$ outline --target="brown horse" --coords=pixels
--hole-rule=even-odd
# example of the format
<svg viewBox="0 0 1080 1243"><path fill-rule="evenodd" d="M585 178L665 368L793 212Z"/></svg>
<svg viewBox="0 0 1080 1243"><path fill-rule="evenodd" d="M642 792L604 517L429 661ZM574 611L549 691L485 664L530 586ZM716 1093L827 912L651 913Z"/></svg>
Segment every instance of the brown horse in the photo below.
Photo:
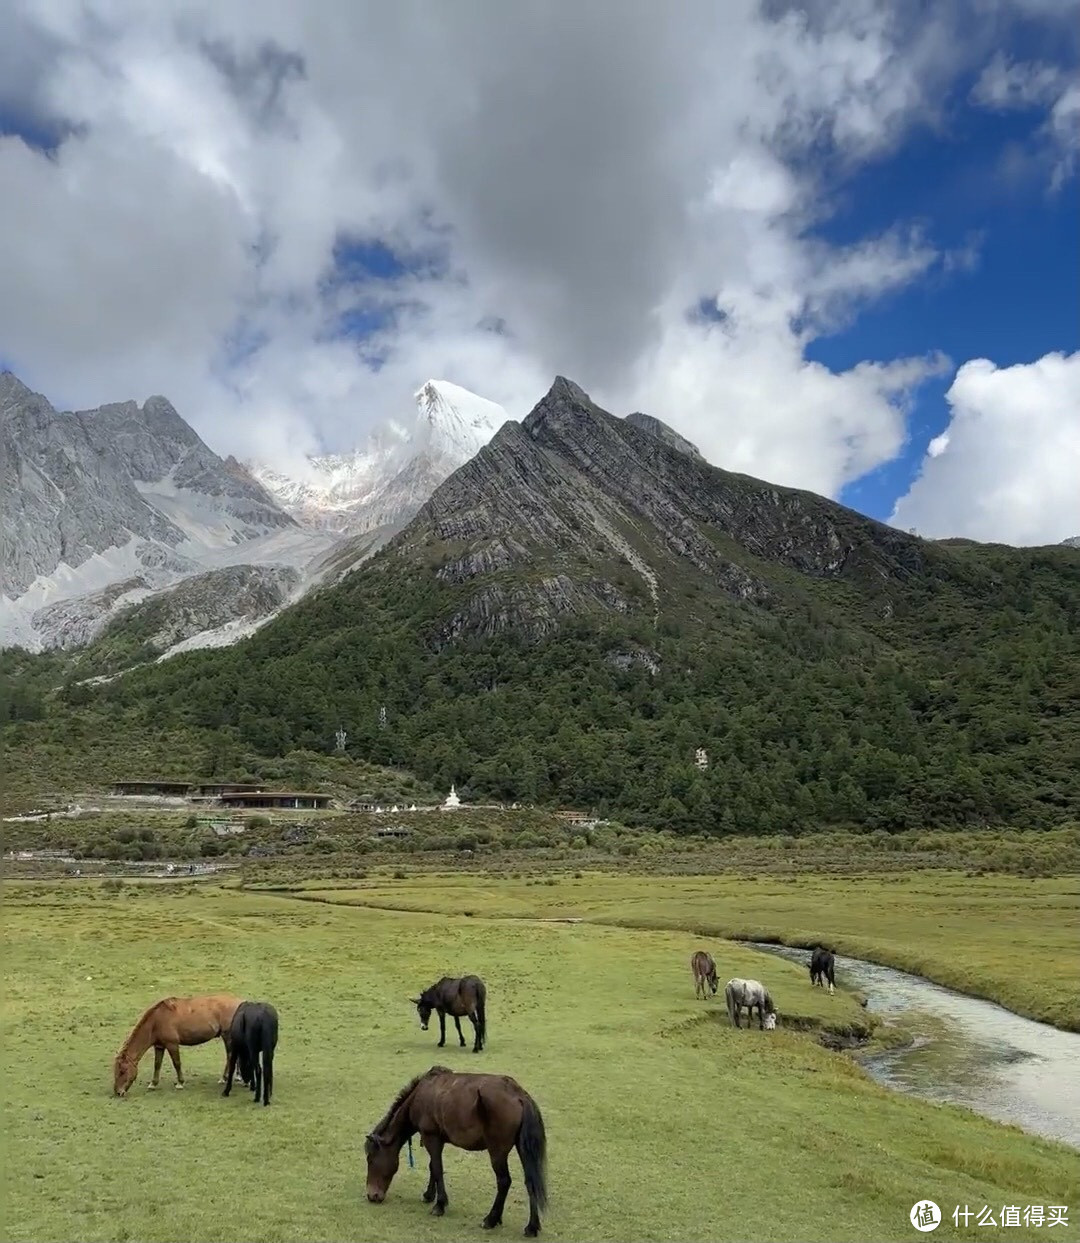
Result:
<svg viewBox="0 0 1080 1243"><path fill-rule="evenodd" d="M468 1017L474 1028L473 1052L480 1052L486 1042L486 988L482 980L474 974L460 978L444 977L428 988L417 998L412 999L417 1008L422 1030L427 1031L431 1012L437 1012L440 1026L440 1039L437 1047L444 1047L446 1035L446 1015L453 1017L459 1038L460 1047L465 1047L466 1042L460 1026L460 1017Z"/></svg>
<svg viewBox="0 0 1080 1243"><path fill-rule="evenodd" d="M411 1162L411 1136L418 1132L430 1159L429 1183L421 1198L427 1203L434 1202L431 1214L442 1217L448 1203L443 1170L442 1152L446 1143L470 1151L487 1150L496 1179L496 1197L481 1226L490 1229L499 1225L512 1181L508 1161L509 1149L516 1147L523 1169L531 1212L523 1234L532 1238L540 1232L540 1213L546 1205L546 1135L541 1112L535 1101L514 1079L503 1075L458 1072L436 1065L404 1086L381 1121L366 1138L367 1198L372 1203L382 1203L398 1167L402 1145L409 1142Z"/></svg>
<svg viewBox="0 0 1080 1243"><path fill-rule="evenodd" d="M695 983L695 996L706 1000L706 982L711 988L712 995L716 994L718 987L718 979L716 966L714 960L707 952L699 950L693 954L691 961L692 972Z"/></svg>
<svg viewBox="0 0 1080 1243"><path fill-rule="evenodd" d="M123 1098L137 1077L138 1063L149 1048L155 1049L154 1072L148 1088L157 1089L164 1052L168 1051L177 1076L176 1089L184 1088L184 1081L178 1047L200 1045L220 1036L225 1045L227 1070L229 1047L229 1030L232 1019L242 999L228 994L214 994L179 998L169 997L158 1001L141 1016L114 1060L114 1094Z"/></svg>

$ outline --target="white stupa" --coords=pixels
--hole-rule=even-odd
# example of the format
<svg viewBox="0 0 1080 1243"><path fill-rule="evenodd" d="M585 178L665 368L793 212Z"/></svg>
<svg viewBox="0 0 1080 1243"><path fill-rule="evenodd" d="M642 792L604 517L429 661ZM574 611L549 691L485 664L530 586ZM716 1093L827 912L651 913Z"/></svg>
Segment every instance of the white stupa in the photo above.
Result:
<svg viewBox="0 0 1080 1243"><path fill-rule="evenodd" d="M455 809L460 807L461 803L454 784L452 784L450 791L443 805L443 809Z"/></svg>

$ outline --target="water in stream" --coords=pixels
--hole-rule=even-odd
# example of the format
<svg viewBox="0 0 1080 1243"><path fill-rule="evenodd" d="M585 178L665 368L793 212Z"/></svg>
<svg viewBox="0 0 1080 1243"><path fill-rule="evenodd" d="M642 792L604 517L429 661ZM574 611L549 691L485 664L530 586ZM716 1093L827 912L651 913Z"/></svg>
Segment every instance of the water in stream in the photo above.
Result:
<svg viewBox="0 0 1080 1243"><path fill-rule="evenodd" d="M914 1045L864 1059L866 1071L887 1086L931 1099L958 1103L989 1117L1080 1148L1080 1033L1066 1032L1022 1017L993 1003L954 992L922 978L866 961L835 955L837 984L863 992L871 1011L915 1034ZM810 951L754 942L749 946L807 966Z"/></svg>

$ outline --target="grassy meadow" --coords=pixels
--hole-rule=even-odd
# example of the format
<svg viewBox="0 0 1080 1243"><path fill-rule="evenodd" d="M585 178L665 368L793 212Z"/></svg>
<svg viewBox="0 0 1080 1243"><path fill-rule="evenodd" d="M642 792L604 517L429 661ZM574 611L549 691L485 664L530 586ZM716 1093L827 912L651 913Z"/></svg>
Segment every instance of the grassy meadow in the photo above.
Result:
<svg viewBox="0 0 1080 1243"><path fill-rule="evenodd" d="M446 1240L492 1237L479 1228L495 1190L486 1156L446 1149L447 1217L433 1220L419 1198L427 1178L421 1151L414 1171L404 1161L385 1204L372 1207L363 1196L363 1138L407 1079L435 1063L513 1074L539 1101L548 1129L550 1202L543 1233L553 1240L885 1240L913 1238L908 1211L921 1198L964 1204L1080 1204L1080 1168L1074 1151L952 1108L894 1094L870 1082L852 1059L821 1048L811 1027L864 1027L868 1017L848 995L811 990L802 969L732 945L711 945L722 975L765 973L788 1029L735 1031L722 1018L723 1000L695 1001L688 961L703 935L722 927L796 937L827 928L843 946L879 926L883 946L899 935L900 910L919 934L913 953L948 955L964 919L984 931L963 941L973 964L982 944L989 975L1002 967L1007 941L992 926L1051 906L1070 919L1067 886L1028 880L962 912L962 885L936 876L885 889L848 884L845 901L808 878L794 887L766 879L756 888L729 878L590 877L531 883L459 878L383 879L369 889L319 891L334 902L200 884L8 884L5 894L3 1011L6 1237L38 1243L67 1240ZM159 1093L147 1093L152 1053L126 1101L111 1097L110 1059L141 1012L159 996L221 989L275 1002L282 1018L272 1107L255 1107L243 1090L220 1099L221 1043L181 1051L188 1089L175 1093L167 1058ZM480 972L488 984L489 1047L479 1056L421 1032L409 996L441 975ZM516 1154L511 1157L513 1184L499 1236L517 1237L528 1213ZM1052 917L1032 918L1026 955L1050 954ZM1034 1230L971 1228L981 1239L1032 1237ZM371 909L355 904L359 898L384 905L422 909ZM948 1219L934 1237L960 1237ZM571 914L598 922L541 922Z"/></svg>
<svg viewBox="0 0 1080 1243"><path fill-rule="evenodd" d="M1039 879L926 872L838 877L809 874L771 875L633 876L583 874L510 878L465 876L371 876L363 882L314 882L298 891L309 898L402 910L470 913L485 918L579 918L596 923L651 930L689 929L710 937L777 941L792 946L830 945L834 950L919 974L959 991L993 1000L1020 1014L1070 1030L1080 1031L1080 983L1076 966L1080 935L1080 878L1073 876Z"/></svg>

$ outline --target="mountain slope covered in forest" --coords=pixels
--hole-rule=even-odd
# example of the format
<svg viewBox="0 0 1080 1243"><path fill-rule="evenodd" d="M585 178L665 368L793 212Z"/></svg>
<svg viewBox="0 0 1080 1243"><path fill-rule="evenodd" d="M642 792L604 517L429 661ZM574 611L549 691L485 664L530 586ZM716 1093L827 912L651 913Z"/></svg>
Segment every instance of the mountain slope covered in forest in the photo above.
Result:
<svg viewBox="0 0 1080 1243"><path fill-rule="evenodd" d="M774 832L847 824L892 828L1009 822L1027 826L1074 820L1080 808L1080 552L1070 548L947 547L917 539L818 496L713 468L645 420L621 420L596 407L578 387L561 377L522 424L510 424L444 483L403 532L341 584L313 593L233 649L182 656L95 688L71 684L37 728L63 731L66 706L137 719L177 721L272 756L297 746L326 750L341 724L359 755L408 767L439 787L455 782L469 794L580 806L681 831ZM698 746L709 754L705 771L694 764Z"/></svg>

